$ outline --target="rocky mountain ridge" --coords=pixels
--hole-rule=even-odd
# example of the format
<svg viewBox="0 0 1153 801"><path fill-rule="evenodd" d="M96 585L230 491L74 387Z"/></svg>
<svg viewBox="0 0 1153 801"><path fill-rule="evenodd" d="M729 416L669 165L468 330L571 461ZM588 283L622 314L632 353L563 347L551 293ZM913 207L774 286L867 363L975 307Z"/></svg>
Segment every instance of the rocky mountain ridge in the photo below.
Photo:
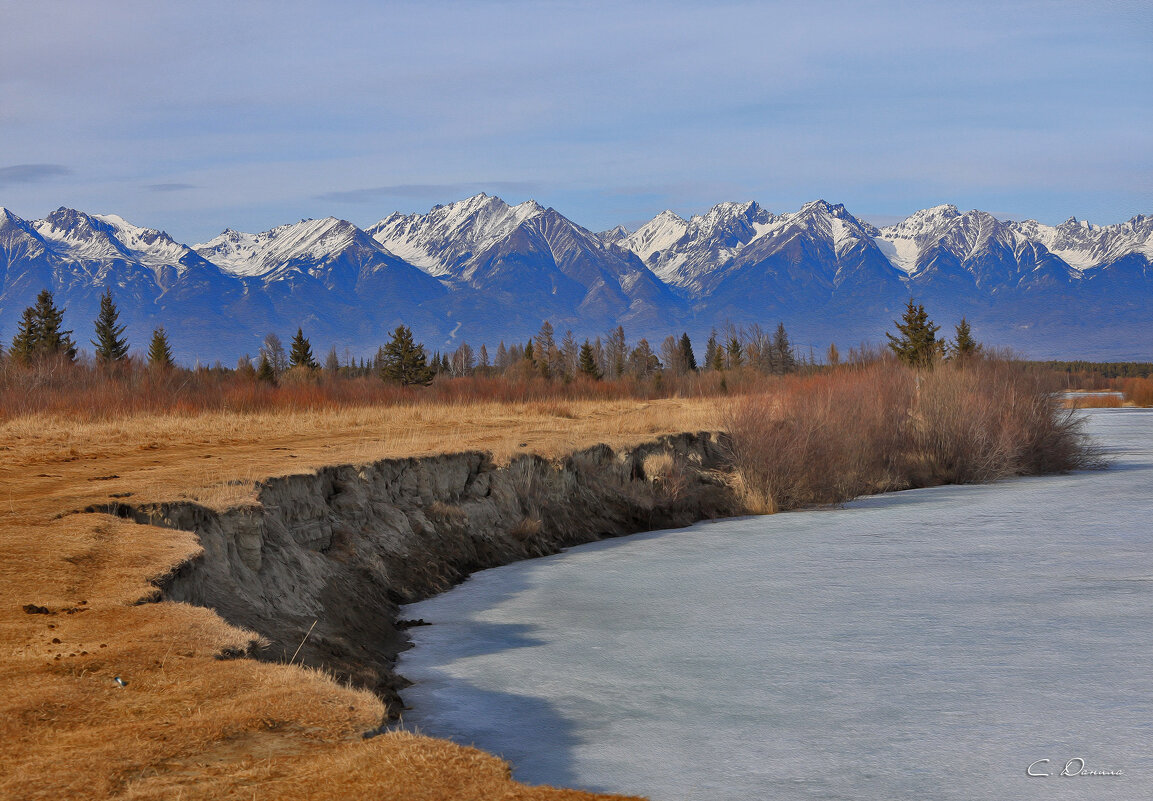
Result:
<svg viewBox="0 0 1153 801"><path fill-rule="evenodd" d="M794 212L774 214L755 202L723 203L688 219L666 210L632 233L621 226L598 235L532 200L515 205L481 194L419 214L393 214L364 229L341 219L306 220L257 234L227 230L208 242L189 247L154 229L139 227L115 215L92 215L64 207L35 222L0 209L0 339L10 340L20 313L40 289L50 288L68 311L66 325L84 330L105 287L112 288L134 344L144 343L153 325L166 325L179 358L234 361L242 352L254 353L265 333L306 329L319 351L331 344L357 355L370 353L403 321L432 349L527 339L548 318L557 330L591 337L623 324L631 340L688 331L696 341L713 328L784 321L796 341L823 351L830 341L845 346L880 339L911 294L947 327L964 314L980 339L1038 357L1153 358L1148 328L1153 300L1153 217L1141 215L1119 225L1097 226L1071 219L1059 225L1003 221L985 212L944 205L919 211L898 224L879 228L853 216L844 206L816 199Z"/></svg>

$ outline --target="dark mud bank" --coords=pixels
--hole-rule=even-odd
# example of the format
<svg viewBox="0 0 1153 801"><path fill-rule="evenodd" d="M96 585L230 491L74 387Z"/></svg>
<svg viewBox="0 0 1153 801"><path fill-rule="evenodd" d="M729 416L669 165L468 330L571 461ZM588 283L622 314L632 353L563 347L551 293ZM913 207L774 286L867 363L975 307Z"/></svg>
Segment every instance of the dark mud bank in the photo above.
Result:
<svg viewBox="0 0 1153 801"><path fill-rule="evenodd" d="M621 453L600 445L551 462L532 455L517 456L506 466L495 466L489 454L473 452L323 468L315 473L270 479L258 485L258 504L218 512L187 502L107 509L143 523L195 531L204 550L161 582L162 598L210 607L231 623L257 632L265 640L248 655L270 661L288 661L303 641L295 661L329 671L339 680L376 691L395 713L400 707L398 692L407 683L394 672L395 656L408 645L403 623L397 620L399 605L425 599L460 582L474 571L557 552L571 545L740 513L740 505L725 479L725 450L718 434L671 435Z"/></svg>

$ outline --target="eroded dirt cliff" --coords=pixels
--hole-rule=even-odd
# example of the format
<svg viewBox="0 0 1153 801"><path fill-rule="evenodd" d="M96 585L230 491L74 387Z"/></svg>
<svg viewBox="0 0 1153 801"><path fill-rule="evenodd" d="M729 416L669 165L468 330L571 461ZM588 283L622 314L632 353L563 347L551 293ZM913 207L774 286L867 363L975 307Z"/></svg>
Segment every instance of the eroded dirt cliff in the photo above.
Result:
<svg viewBox="0 0 1153 801"><path fill-rule="evenodd" d="M477 570L556 552L568 546L641 531L686 525L698 520L740 513L739 504L724 478L725 458L719 435L704 433L668 436L621 453L600 445L554 461L524 454L499 467L487 453L471 452L323 468L313 473L269 479L258 484L258 502L220 512L189 502L135 506L113 504L105 510L144 523L195 531L204 550L162 582L162 597L212 608L230 623L255 631L264 639L249 654L270 661L293 661L329 670L337 679L376 691L396 713L404 680L393 671L396 655L407 646L403 622L397 623L398 606L440 593Z"/></svg>

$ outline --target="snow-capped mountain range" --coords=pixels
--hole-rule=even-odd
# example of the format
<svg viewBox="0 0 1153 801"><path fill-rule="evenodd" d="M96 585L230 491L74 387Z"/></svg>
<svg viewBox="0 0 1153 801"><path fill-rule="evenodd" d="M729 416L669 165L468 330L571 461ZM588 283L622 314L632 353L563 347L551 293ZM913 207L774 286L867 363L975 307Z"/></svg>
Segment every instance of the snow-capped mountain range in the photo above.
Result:
<svg viewBox="0 0 1153 801"><path fill-rule="evenodd" d="M945 332L964 314L981 340L1037 357L1153 359L1153 217L1141 215L1119 225L1097 226L1071 219L1057 226L999 220L987 213L944 205L920 211L898 224L878 229L839 206L818 199L793 212L774 214L754 202L721 204L688 220L666 210L632 233L620 226L597 235L533 200L516 205L482 194L417 215L392 214L365 229L333 217L284 225L256 235L227 229L214 239L191 247L110 214L95 215L64 208L33 222L0 208L0 341L10 341L22 311L42 288L52 289L78 342L86 343L101 293L110 286L134 344L142 348L153 326L164 325L180 358L234 361L241 353L254 353L269 330L286 338L302 325L319 352L331 345L358 355L372 352L400 322L410 325L431 350L528 339L546 318L559 330L592 337L622 324L631 341L688 331L696 342L715 327L785 323L795 341L819 349L880 341L911 295L923 303Z"/></svg>

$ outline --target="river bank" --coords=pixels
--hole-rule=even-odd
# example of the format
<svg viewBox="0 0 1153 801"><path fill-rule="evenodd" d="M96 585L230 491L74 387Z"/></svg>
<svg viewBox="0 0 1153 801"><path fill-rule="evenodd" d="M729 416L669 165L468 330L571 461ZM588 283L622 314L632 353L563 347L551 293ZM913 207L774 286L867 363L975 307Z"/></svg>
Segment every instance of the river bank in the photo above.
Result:
<svg viewBox="0 0 1153 801"><path fill-rule="evenodd" d="M160 586L177 587L181 568L207 550L194 531L138 524L136 515L170 513L185 523L224 519L225 525L267 514L275 524L314 504L327 508L327 488L291 509L263 509L258 496L266 483L272 496L329 481L359 482L331 464L384 465L368 473L404 475L395 491L459 476L470 488L459 490L463 502L486 481L494 490L510 486L514 462L525 480L581 483L572 473L545 468L603 441L618 454L677 431L707 429L718 416L712 400L648 400L366 408L319 412L234 413L150 415L91 421L46 416L0 421L0 682L0 797L16 799L137 799L269 797L307 801L335 797L561 799L585 801L606 796L514 783L507 763L477 750L397 731L364 740L388 715L382 698L306 667L234 657L259 650L288 662L301 639L272 655L257 631L232 626L209 608L161 600ZM241 532L222 546L232 564L270 569L279 554L301 559L297 567L351 558L338 526L325 550L306 525L298 549L252 548ZM311 625L319 608L299 603L286 568L277 587L291 612ZM428 522L410 546L427 540L439 512L447 526L458 518L448 502L412 516ZM399 560L416 574L411 583L452 580L445 571L424 573L414 560ZM368 600L354 596L331 608L371 618ZM500 547L531 553L545 544L528 536ZM502 508L509 520L525 512L492 500L497 491L474 508ZM593 472L621 475L593 454L585 459ZM369 671L358 683L372 686L383 673ZM447 442L467 455L443 458ZM271 541L288 534L269 524ZM587 509L573 505L569 515L587 517ZM307 477L259 481L266 476Z"/></svg>
<svg viewBox="0 0 1153 801"><path fill-rule="evenodd" d="M291 662L324 670L339 682L370 690L387 701L391 718L402 708L397 691L408 683L393 670L398 653L408 647L407 622L397 620L399 606L439 594L478 570L557 552L571 546L642 531L674 527L743 512L726 477L727 453L718 434L674 434L618 452L602 444L552 460L525 453L498 467L488 453L472 452L329 467L259 482L255 503L219 511L191 502L133 506L117 501L84 510L112 514L143 524L196 532L203 552L160 581L163 599L209 607L231 624L261 635L244 654L271 662Z"/></svg>

